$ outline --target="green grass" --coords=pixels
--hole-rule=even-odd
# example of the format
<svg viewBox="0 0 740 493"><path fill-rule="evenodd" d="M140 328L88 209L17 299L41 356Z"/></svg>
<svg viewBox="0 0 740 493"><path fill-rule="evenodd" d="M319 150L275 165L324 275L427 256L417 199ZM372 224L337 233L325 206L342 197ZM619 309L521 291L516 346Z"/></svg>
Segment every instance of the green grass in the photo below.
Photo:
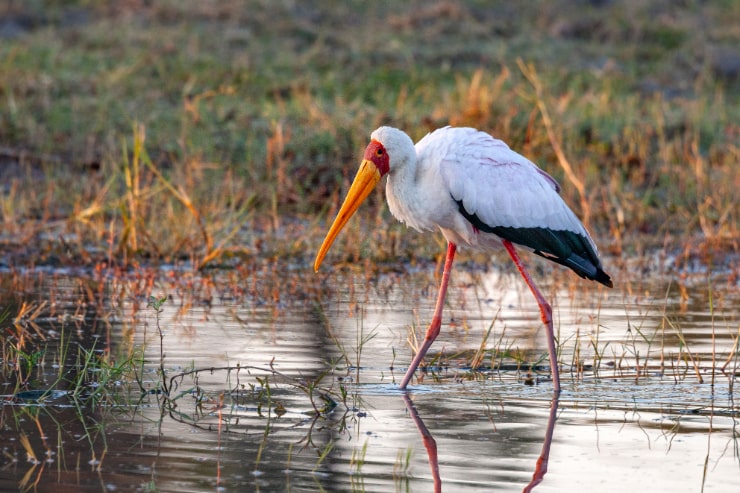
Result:
<svg viewBox="0 0 740 493"><path fill-rule="evenodd" d="M323 220L332 213L371 131L381 123L394 124L418 139L431 129L448 124L475 126L495 134L560 179L565 198L580 214L587 203L592 231L610 253L640 254L651 245L703 253L737 251L740 114L739 81L720 54L738 54L737 2L572 2L514 4L503 2L316 2L228 1L215 3L162 1L149 6L78 0L66 2L13 2L3 15L23 28L0 45L0 156L4 186L0 199L7 263L92 264L107 259L117 263L192 260L197 266L260 254L308 258L320 240ZM386 246L368 251L376 261L417 249L419 238L394 225L365 237ZM537 101L550 113L553 134L586 191L585 202L559 165ZM368 206L359 224L369 229L389 215ZM517 60L534 69L540 85L539 97ZM135 184L130 179L136 157L140 159ZM348 260L359 254L356 247L348 249ZM27 244L39 245L30 255Z"/></svg>

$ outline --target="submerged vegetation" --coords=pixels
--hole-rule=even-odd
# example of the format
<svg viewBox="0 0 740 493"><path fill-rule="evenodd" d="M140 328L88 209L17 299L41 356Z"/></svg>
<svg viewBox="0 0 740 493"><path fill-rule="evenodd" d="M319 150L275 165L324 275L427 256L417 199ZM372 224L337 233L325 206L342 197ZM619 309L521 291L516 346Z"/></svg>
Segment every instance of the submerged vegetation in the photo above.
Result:
<svg viewBox="0 0 740 493"><path fill-rule="evenodd" d="M41 481L55 481L54 470L93 481L97 475L114 473L121 461L152 468L152 486L168 482L150 457L152 436L178 440L182 433L202 433L209 446L232 450L258 475L276 468L308 468L313 473L338 468L334 447L354 447L341 461L352 482L362 482L374 462L366 457L373 438L362 433L372 406L365 402L368 387L400 401L393 384L404 372L394 368L392 350L408 358L405 328L410 342L423 327L374 329L363 305L382 310L389 305L410 306L434 287L429 272L410 273L412 280L350 272L340 282L365 286L347 294L344 303L355 313L352 320L343 320L346 306L334 313L324 313L320 305L324 283L303 268L291 277L275 267L278 260L265 260L261 269L177 270L155 277L153 269L141 268L138 273L74 279L34 272L6 292L24 289L54 301L12 306L11 295L1 299L17 315L3 318L0 345L0 376L3 386L0 426L9 438L3 447L2 469L19 471L20 489L28 490ZM633 281L625 301L617 290L599 292L561 279L545 285L565 294L559 298L572 305L559 307L560 328L558 348L567 390L561 403L581 413L595 405L600 412L657 413L664 417L665 436L680 436L685 426L695 433L698 419L717 419L712 436L736 421L738 409L732 397L740 368L737 292L727 286L702 288L692 283L663 285L665 299L647 294L656 290L653 280ZM462 274L438 355L429 356L413 387L440 388L452 393L490 393L493 407L502 394L513 400L547 398L549 370L545 351L529 340L538 316L522 320L511 307L498 307L492 322L485 315L491 292L509 292L514 274L486 287L483 279L492 272L473 270L471 279ZM319 365L289 363L302 355L272 340L278 333L281 340L315 344L306 354ZM409 480L409 449L398 449L393 466L393 480ZM594 403L594 393L606 393L606 401ZM634 392L642 396L640 403L630 400ZM269 339L253 348L254 339ZM130 451L145 447L141 457ZM303 296L290 291L299 285ZM737 447L737 433L729 444Z"/></svg>

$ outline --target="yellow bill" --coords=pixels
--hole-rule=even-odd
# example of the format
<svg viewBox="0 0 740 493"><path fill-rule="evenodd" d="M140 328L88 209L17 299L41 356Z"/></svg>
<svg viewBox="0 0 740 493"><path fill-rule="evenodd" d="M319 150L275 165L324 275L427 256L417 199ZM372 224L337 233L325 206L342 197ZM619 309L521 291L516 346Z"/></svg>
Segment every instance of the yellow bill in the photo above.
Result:
<svg viewBox="0 0 740 493"><path fill-rule="evenodd" d="M325 256L339 233L360 205L375 187L381 178L381 174L377 167L371 160L364 159L357 173L342 205L317 254L314 267L317 272Z"/></svg>

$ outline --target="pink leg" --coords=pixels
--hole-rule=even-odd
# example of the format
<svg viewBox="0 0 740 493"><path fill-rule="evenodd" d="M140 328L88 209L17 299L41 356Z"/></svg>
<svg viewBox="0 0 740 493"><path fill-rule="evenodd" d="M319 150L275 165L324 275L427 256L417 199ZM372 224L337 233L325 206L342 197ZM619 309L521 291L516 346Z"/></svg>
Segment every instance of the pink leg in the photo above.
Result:
<svg viewBox="0 0 740 493"><path fill-rule="evenodd" d="M536 286L522 262L512 243L507 240L502 240L504 246L535 297L539 306L541 313L541 318L546 327L548 347L554 390L559 393L561 389L555 344L552 314L552 308L545 299Z"/></svg>
<svg viewBox="0 0 740 493"><path fill-rule="evenodd" d="M550 452L558 407L559 396L559 392L555 391L553 395L549 416L547 429L540 456L537 461L534 473L532 479L528 485L523 489L523 493L529 493L539 484L543 481L544 477L547 472Z"/></svg>
<svg viewBox="0 0 740 493"><path fill-rule="evenodd" d="M420 433L425 447L427 451L430 466L434 482L434 493L441 493L441 480L439 472L437 445L435 440L425 425L413 403L412 403L408 393L404 393L402 396L406 405L407 409L410 414Z"/></svg>
<svg viewBox="0 0 740 493"><path fill-rule="evenodd" d="M435 310L431 323L427 330L424 342L409 367L400 385L400 389L406 389L408 384L426 353L440 332L442 313L452 264L456 250L456 245L450 241L448 245L446 259Z"/></svg>

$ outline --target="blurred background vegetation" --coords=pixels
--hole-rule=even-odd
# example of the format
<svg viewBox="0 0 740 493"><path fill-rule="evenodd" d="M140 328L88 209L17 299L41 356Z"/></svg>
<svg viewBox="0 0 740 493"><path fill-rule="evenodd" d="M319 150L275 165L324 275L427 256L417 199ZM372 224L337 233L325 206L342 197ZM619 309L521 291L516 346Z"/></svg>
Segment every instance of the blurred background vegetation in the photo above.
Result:
<svg viewBox="0 0 740 493"><path fill-rule="evenodd" d="M522 2L482 1L396 1L186 0L69 1L7 0L0 2L0 194L2 264L90 265L103 261L114 263L190 260L197 266L263 255L286 255L308 264L358 164L371 130L384 123L404 129L416 140L432 129L449 124L474 126L500 137L562 182L564 199L583 217L607 255L639 255L654 248L704 258L737 254L740 249L738 193L740 182L740 3L733 1L562 0ZM367 231L359 243L350 232L335 253L381 261L391 255L426 255L425 242L398 224L376 228L390 219L379 191L353 227ZM555 151L559 145L572 170L569 174Z"/></svg>

